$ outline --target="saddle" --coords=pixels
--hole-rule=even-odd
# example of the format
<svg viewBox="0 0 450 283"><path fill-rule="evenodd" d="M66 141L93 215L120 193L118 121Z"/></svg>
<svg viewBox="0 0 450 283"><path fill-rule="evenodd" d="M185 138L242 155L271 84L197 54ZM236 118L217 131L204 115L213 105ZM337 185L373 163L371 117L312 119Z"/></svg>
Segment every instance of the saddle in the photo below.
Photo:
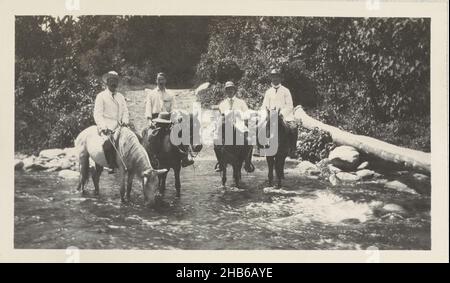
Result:
<svg viewBox="0 0 450 283"><path fill-rule="evenodd" d="M106 134L107 135L103 134L99 131L99 135L104 138L104 141L102 146L105 157L110 169L113 169L118 167L118 165L116 161L117 156L116 148L118 147L118 143L120 132L115 129Z"/></svg>

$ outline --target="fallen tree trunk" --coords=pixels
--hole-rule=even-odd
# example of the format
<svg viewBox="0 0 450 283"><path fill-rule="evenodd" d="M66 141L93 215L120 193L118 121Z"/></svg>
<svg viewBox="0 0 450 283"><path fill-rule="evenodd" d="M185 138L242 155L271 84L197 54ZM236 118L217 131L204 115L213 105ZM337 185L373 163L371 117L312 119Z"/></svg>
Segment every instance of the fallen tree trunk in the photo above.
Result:
<svg viewBox="0 0 450 283"><path fill-rule="evenodd" d="M297 106L294 111L295 120L300 120L303 126L308 129L318 128L325 131L329 132L333 140L336 144L353 146L360 151L369 155L373 155L383 160L395 163L399 165L419 171L425 172L429 174L431 173L431 154L424 152L401 147L394 145L366 136L352 134L339 129L316 120L311 117L299 106Z"/></svg>

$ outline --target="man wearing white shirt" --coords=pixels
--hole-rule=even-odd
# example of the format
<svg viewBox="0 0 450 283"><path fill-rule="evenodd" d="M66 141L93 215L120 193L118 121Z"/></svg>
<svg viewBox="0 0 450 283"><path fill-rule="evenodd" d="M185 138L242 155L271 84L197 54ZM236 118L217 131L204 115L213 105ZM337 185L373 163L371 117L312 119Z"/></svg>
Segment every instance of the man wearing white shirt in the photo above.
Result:
<svg viewBox="0 0 450 283"><path fill-rule="evenodd" d="M158 117L159 113L164 112L171 113L175 107L175 97L171 92L166 89L166 77L164 73L161 72L157 74L156 81L157 85L155 89L145 89L146 97L145 116L147 119L150 126L152 125L152 120Z"/></svg>
<svg viewBox="0 0 450 283"><path fill-rule="evenodd" d="M237 89L233 82L229 81L225 83L224 89L226 97L218 106L219 110L221 114L226 115L233 114L234 122L234 127L244 133L249 132L248 128L245 124L245 121L248 120L248 113L249 109L245 101L241 99L236 97ZM219 148L215 145L214 149L218 162L221 158L221 154ZM251 165L249 160L245 160L244 169L248 172ZM216 164L216 171L219 172L223 170ZM218 138L218 134L216 131L216 138Z"/></svg>
<svg viewBox="0 0 450 283"><path fill-rule="evenodd" d="M103 145L106 159L111 169L117 167L114 148L111 142L114 142L113 135L118 126L126 126L129 122L129 115L125 99L122 94L117 92L119 81L119 75L115 71L110 71L102 78L106 84L107 88L96 96L94 108L94 120L98 127L100 132L105 138L105 142Z"/></svg>
<svg viewBox="0 0 450 283"><path fill-rule="evenodd" d="M279 110L282 115L285 122L289 130L291 144L290 153L289 152L290 157L295 157L297 137L298 133L298 127L293 114L294 107L293 103L292 96L288 88L287 88L281 84L281 73L279 69L272 69L270 72L271 86L265 93L263 102L261 107L261 111L266 111L266 109L273 110Z"/></svg>
<svg viewBox="0 0 450 283"><path fill-rule="evenodd" d="M153 120L158 118L159 114L166 112L172 114L175 109L175 96L171 92L166 89L166 75L161 72L157 74L156 83L157 84L156 88L152 90L148 89L145 89L146 94L147 92L145 111L145 116L147 119L149 127L152 128L159 125L153 125ZM181 151L184 155L181 163L182 167L190 166L190 165L194 164L194 161L188 152Z"/></svg>

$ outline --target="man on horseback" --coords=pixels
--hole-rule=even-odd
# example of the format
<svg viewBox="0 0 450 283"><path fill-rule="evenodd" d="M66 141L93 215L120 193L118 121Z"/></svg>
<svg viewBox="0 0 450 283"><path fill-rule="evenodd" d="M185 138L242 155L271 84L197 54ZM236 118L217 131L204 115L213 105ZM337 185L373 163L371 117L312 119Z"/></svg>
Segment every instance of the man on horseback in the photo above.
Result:
<svg viewBox="0 0 450 283"><path fill-rule="evenodd" d="M166 75L161 72L157 74L156 81L157 86L154 90L144 89L147 94L146 98L145 115L147 119L149 128L154 130L155 126L161 127L160 126L166 127L171 124L165 123L159 123L159 125L156 125L155 121L162 112L172 113L175 108L175 96L171 92L166 89ZM194 161L190 155L189 152L185 152L184 157L182 160L182 167L185 167L194 164Z"/></svg>
<svg viewBox="0 0 450 283"><path fill-rule="evenodd" d="M114 71L111 71L103 76L103 81L107 86L105 90L99 93L96 97L94 108L94 119L100 133L105 139L103 146L105 157L109 166L112 170L112 173L117 166L116 161L116 154L114 146L114 133L119 126L126 126L129 122L129 115L125 99L123 95L117 91L119 83L119 77L118 73Z"/></svg>
<svg viewBox="0 0 450 283"><path fill-rule="evenodd" d="M244 134L249 132L247 125L245 123L248 119L248 107L245 101L241 99L236 97L237 89L233 82L229 81L225 83L224 89L226 97L218 106L219 110L222 115L233 115L233 122L235 128ZM221 154L220 146L215 146L214 149L218 163L215 170L216 172L220 172L224 169L221 168L220 161L222 157ZM252 166L250 158L246 158L245 162L244 169L248 172L252 171ZM216 139L218 134L216 130Z"/></svg>
<svg viewBox="0 0 450 283"><path fill-rule="evenodd" d="M289 133L290 148L289 149L289 156L294 159L296 151L296 146L298 131L298 126L294 118L293 112L294 108L293 103L292 96L288 88L287 88L281 84L281 73L279 69L274 68L270 72L271 87L265 92L264 99L261 107L261 111L266 111L266 109L273 110L279 110L288 129ZM257 148L254 155L259 155L259 148Z"/></svg>

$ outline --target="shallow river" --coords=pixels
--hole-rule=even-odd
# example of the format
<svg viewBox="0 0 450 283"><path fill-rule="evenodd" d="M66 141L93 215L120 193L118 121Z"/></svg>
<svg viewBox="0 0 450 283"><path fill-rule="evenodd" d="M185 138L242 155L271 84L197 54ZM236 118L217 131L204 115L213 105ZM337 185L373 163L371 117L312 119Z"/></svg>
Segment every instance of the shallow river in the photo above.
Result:
<svg viewBox="0 0 450 283"><path fill-rule="evenodd" d="M231 173L229 169L228 187L224 189L220 186L220 175L213 171L214 163L210 150L206 149L200 155L194 167L182 169L182 197L176 199L172 172L169 173L166 196L162 204L150 209L144 207L140 182L135 181L131 205L120 205L118 175L103 173L100 183L100 196L94 196L92 181L88 185L88 194L82 195L75 190L78 179L65 180L58 177L57 173L29 172L15 172L15 248L51 248L62 249L72 246L84 249L307 249L365 249L375 247L381 249L430 249L430 207L429 184L408 183L422 194L417 195L389 190L378 184L360 184L332 187L328 182L297 176L293 170L294 162L288 163L283 188L276 190L267 187L266 164L264 160L254 161L257 169L253 174L243 173L243 185L241 189L232 187ZM401 214L387 214L378 208L387 203L401 205L406 211Z"/></svg>

